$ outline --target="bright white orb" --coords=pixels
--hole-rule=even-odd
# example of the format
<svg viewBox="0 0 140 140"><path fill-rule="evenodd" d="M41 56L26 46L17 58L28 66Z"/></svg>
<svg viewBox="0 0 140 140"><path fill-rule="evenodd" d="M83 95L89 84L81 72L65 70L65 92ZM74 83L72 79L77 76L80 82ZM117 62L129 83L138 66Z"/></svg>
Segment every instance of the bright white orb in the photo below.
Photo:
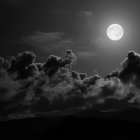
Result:
<svg viewBox="0 0 140 140"><path fill-rule="evenodd" d="M107 29L107 35L109 38L110 39L114 41L118 41L119 40L123 37L124 33L124 31L121 25L117 24L111 24Z"/></svg>

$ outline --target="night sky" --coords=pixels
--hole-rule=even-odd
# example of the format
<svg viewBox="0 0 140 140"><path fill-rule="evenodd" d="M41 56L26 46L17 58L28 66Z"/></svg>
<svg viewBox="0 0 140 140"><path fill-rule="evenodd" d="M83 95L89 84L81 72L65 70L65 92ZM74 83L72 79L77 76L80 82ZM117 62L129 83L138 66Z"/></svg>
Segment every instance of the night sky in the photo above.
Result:
<svg viewBox="0 0 140 140"><path fill-rule="evenodd" d="M20 135L17 139L27 139L29 135L40 139L40 136L45 135L48 139L48 135L55 136L59 134L70 136L73 133L83 137L83 134L86 134L86 140L89 135L95 139L96 135L98 140L112 135L111 140L115 138L118 140L122 139L125 140L127 136L131 135L133 140L139 133L140 123L140 31L140 0L0 0L0 126L2 129L0 136L8 137ZM111 24L119 25L124 33L123 37L119 40L111 40L108 30ZM131 122L138 123L136 128ZM130 121L130 126L125 123ZM124 137L119 136L120 132ZM78 129L80 133L77 133Z"/></svg>
<svg viewBox="0 0 140 140"><path fill-rule="evenodd" d="M34 51L37 56L36 61L44 62L49 54L59 55L63 56L67 49L72 49L74 53L78 56L78 61L73 67L74 70L81 72L85 72L90 75L95 73L99 73L101 75L105 75L116 68L120 68L120 63L124 58L127 55L128 51L133 50L140 53L140 47L139 49L140 41L139 37L140 27L139 29L140 21L140 2L135 0L91 0L0 0L0 16L1 20L0 25L0 56L8 57L27 50ZM106 30L108 26L113 23L117 23L121 25L124 29L124 37L120 40L116 42L109 40L106 34Z"/></svg>
<svg viewBox="0 0 140 140"><path fill-rule="evenodd" d="M0 126L2 129L0 136L9 137L15 135L16 139L28 139L28 134L34 139L40 138L44 134L48 140L48 135L54 136L58 136L57 134L69 136L73 134L78 134L78 138L84 134L87 136L91 135L92 139L105 139L105 137L111 136L111 139L124 140L132 135L132 139L139 134L140 122L140 0L0 0ZM110 40L107 35L107 28L114 23L121 25L124 30L124 34L123 38L117 41ZM73 58L65 56L67 51L73 53L78 57L77 61L73 63ZM138 123L137 127L132 124L132 122ZM119 136L120 132L124 137ZM125 123L130 121L129 125Z"/></svg>

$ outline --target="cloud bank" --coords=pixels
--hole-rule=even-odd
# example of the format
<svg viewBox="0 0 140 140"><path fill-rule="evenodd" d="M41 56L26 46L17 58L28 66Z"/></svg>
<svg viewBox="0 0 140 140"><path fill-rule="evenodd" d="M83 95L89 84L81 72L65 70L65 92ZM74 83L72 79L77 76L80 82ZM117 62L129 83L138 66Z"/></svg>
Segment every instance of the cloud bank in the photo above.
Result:
<svg viewBox="0 0 140 140"><path fill-rule="evenodd" d="M119 110L127 108L131 106L139 107L140 101L140 84L139 86L140 74L139 72L140 68L140 55L133 51L128 52L128 56L121 62L122 68L114 71L108 74L105 78L98 75L89 76L85 73L80 73L72 70L72 64L78 59L75 55L71 50L67 50L64 57L52 55L49 56L47 60L43 63L36 63L35 61L36 55L32 52L28 51L20 53L16 56L12 56L7 60L1 57L0 60L0 116L1 120L13 119L29 117L33 117L45 115L65 115L69 112L71 114L75 114L79 111L81 111L89 109L101 111L112 110ZM62 39L58 37L58 41ZM42 40L42 36L40 39ZM51 38L52 40L55 38Z"/></svg>

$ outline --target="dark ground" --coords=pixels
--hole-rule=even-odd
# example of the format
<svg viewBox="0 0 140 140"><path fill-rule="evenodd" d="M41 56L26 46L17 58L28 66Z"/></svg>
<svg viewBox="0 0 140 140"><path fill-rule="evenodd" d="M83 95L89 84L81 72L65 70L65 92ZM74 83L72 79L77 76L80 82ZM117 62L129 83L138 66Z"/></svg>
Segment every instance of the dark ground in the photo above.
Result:
<svg viewBox="0 0 140 140"><path fill-rule="evenodd" d="M58 137L56 138L62 137L65 139L69 139L67 138L74 139L76 136L79 139L86 137L86 139L100 140L109 139L114 140L118 140L133 139L131 140L139 139L140 135L140 120L139 122L140 115L139 111L137 109L135 110L129 110L118 113L97 113L94 118L92 115L88 115L88 112L84 112L83 114L79 114L78 116L60 117L53 117L47 118L49 117L24 119L9 121L1 122L0 125L0 139L12 139L16 140L16 139L20 140L33 139L38 139L40 140L45 138L46 139L50 139L54 137ZM87 116L86 118L84 113L86 113L88 117ZM78 117L80 116L85 116L83 117ZM97 116L100 115L100 117Z"/></svg>

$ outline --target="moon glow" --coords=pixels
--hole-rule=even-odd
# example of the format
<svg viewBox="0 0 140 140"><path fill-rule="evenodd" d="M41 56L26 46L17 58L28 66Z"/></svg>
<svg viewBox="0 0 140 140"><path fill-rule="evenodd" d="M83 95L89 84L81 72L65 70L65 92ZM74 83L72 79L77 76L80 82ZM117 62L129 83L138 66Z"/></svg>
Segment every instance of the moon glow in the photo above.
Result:
<svg viewBox="0 0 140 140"><path fill-rule="evenodd" d="M114 41L116 41L120 40L123 36L124 35L124 31L121 25L117 24L111 24L107 29L107 34L108 38Z"/></svg>

